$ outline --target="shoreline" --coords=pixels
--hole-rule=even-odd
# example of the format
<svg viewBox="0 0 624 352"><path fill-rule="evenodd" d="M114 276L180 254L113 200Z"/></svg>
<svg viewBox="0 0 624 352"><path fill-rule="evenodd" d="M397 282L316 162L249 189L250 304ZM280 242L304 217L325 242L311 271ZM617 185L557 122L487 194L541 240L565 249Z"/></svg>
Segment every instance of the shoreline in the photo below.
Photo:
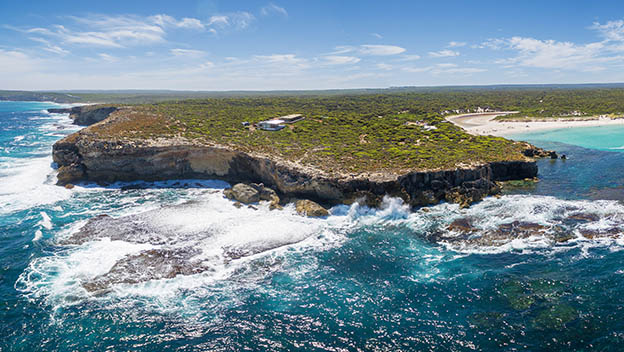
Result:
<svg viewBox="0 0 624 352"><path fill-rule="evenodd" d="M497 116L506 115L515 112L493 112L489 113L475 113L450 116L445 119L462 128L471 134L478 135L491 135L503 137L519 134L531 132L587 127L614 126L624 126L624 119L601 119L597 117L593 119L579 120L554 119L551 121L505 121L501 122L494 120Z"/></svg>

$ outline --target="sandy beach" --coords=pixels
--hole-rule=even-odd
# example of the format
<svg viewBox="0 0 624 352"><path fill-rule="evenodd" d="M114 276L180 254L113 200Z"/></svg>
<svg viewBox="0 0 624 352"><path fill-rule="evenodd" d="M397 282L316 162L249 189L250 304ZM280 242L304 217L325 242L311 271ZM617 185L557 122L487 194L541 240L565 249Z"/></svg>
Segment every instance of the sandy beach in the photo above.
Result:
<svg viewBox="0 0 624 352"><path fill-rule="evenodd" d="M606 118L590 118L583 120L555 119L551 121L535 121L501 122L494 120L497 116L510 114L516 112L500 112L476 113L450 116L445 119L463 128L469 133L477 135L489 135L502 136L545 130L585 127L616 125L620 126L624 124L624 119L618 119L614 120Z"/></svg>

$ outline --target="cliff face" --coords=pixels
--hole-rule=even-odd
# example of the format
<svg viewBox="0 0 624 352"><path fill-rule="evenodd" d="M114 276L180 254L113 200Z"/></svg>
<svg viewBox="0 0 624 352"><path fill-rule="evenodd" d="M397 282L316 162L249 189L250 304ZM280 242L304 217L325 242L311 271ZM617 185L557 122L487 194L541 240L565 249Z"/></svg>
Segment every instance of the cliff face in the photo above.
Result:
<svg viewBox="0 0 624 352"><path fill-rule="evenodd" d="M364 195L374 204L386 194L400 197L413 206L421 206L435 204L443 200L467 205L499 191L495 181L530 178L538 175L535 161L521 161L499 162L451 170L424 172L417 171L399 175L388 175L371 177L364 175L334 176L275 158L255 155L220 146L201 145L185 140L169 140L162 142L139 142L124 140L100 139L92 135L87 129L63 139L54 145L53 156L59 167L58 184L65 184L82 180L105 182L143 180L147 181L190 178L221 179L230 182L250 182L263 183L288 197L304 197L331 204L351 201Z"/></svg>
<svg viewBox="0 0 624 352"><path fill-rule="evenodd" d="M48 109L49 113L70 113L70 118L74 120L74 124L82 126L88 126L96 123L101 121L105 119L112 113L118 110L118 108L113 106L100 106L97 105L93 106L79 106L70 108L62 109Z"/></svg>

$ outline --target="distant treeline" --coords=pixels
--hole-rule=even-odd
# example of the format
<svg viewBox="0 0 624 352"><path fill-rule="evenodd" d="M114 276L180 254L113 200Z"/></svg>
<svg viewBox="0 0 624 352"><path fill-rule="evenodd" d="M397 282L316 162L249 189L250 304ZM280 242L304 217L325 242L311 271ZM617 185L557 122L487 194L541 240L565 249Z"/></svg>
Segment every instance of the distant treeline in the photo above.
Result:
<svg viewBox="0 0 624 352"><path fill-rule="evenodd" d="M382 89L327 90L319 91L268 91L264 92L242 91L213 92L153 91L97 91L49 92L0 91L0 100L52 101L60 103L98 103L137 104L180 101L192 99L255 98L289 97L298 98L331 98L331 102L340 102L341 96L347 104L358 103L367 111L390 111L405 110L418 114L443 114L448 111L457 110L474 110L479 107L494 110L518 110L522 116L548 117L555 116L614 114L624 114L624 85L558 85L536 86L434 87L401 87ZM369 102L375 106L372 110Z"/></svg>

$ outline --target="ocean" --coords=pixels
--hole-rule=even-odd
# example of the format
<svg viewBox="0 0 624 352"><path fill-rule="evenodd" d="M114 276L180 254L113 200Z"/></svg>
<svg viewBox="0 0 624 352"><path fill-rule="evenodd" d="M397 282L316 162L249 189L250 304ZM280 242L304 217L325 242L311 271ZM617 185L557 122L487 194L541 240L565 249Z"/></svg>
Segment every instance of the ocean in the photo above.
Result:
<svg viewBox="0 0 624 352"><path fill-rule="evenodd" d="M538 351L583 350L619 351L624 344L624 183L622 174L624 129L580 129L516 136L567 155L567 160L539 160L540 182L517 183L500 197L491 197L465 210L447 203L412 211L399 200L387 197L379 210L358 205L333 207L327 219L311 219L298 216L292 206L271 212L265 203L255 209L237 208L221 194L227 183L213 180L181 180L165 182L100 185L84 183L70 190L57 186L50 150L55 141L77 130L66 115L47 114L44 110L57 104L25 102L0 102L0 351L228 351L251 350L368 351L408 350L419 351L525 350ZM113 218L98 236L76 240L75 233L92 218L106 214ZM170 278L171 269L183 273ZM456 229L469 227L469 235Z"/></svg>

